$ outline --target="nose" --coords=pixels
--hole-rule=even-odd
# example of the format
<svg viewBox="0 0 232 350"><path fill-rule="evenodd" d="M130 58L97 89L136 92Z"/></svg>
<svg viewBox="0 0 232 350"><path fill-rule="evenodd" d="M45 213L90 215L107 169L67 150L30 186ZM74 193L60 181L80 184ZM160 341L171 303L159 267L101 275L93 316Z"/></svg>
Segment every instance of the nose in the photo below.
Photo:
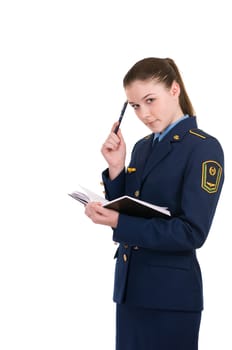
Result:
<svg viewBox="0 0 232 350"><path fill-rule="evenodd" d="M145 121L149 119L151 115L150 116L150 111L149 107L145 106L141 106L139 112L138 110L138 115L141 120Z"/></svg>

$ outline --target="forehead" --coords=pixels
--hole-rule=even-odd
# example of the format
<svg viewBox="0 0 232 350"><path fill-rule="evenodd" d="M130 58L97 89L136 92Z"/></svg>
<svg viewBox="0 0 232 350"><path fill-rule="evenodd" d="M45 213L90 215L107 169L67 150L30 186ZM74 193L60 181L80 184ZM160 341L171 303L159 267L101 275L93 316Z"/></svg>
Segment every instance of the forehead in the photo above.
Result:
<svg viewBox="0 0 232 350"><path fill-rule="evenodd" d="M146 80L144 81L140 80L136 80L126 87L125 91L129 101L130 100L141 98L148 95L148 94L152 94L157 95L166 92L167 90L164 84L153 79L151 80Z"/></svg>

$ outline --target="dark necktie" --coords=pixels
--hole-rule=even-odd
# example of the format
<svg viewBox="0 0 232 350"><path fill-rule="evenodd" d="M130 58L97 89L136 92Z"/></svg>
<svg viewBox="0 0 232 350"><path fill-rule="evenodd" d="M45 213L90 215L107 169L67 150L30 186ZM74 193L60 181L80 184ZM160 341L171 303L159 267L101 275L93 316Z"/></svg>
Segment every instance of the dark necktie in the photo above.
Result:
<svg viewBox="0 0 232 350"><path fill-rule="evenodd" d="M152 149L154 149L156 145L157 145L159 141L159 137L156 137L153 141L152 145Z"/></svg>

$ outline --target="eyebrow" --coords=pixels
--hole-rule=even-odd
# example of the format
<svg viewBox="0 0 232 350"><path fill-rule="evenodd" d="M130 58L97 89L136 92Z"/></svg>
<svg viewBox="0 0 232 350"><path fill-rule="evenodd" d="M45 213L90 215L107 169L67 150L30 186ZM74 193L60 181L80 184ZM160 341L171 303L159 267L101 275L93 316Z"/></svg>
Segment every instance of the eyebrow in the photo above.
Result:
<svg viewBox="0 0 232 350"><path fill-rule="evenodd" d="M156 95L154 93L150 93L146 95L141 99L143 100L152 95Z"/></svg>
<svg viewBox="0 0 232 350"><path fill-rule="evenodd" d="M142 100L144 100L148 97L152 95L156 95L153 93L149 93L143 97L142 96ZM128 103L132 105L133 104L138 104L136 103L131 101Z"/></svg>

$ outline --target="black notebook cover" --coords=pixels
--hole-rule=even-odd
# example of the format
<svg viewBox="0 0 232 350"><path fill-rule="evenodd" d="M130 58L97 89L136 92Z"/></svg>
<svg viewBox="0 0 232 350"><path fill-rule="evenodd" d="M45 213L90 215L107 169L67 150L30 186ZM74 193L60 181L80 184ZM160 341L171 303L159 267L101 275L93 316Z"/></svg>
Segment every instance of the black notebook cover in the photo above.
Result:
<svg viewBox="0 0 232 350"><path fill-rule="evenodd" d="M170 214L170 213L166 208L158 207L155 209L148 206L139 202L135 199L134 199L130 197L124 196L120 198L110 202L104 205L104 207L109 209L113 209L123 214L148 218L151 218L156 216L169 218Z"/></svg>

